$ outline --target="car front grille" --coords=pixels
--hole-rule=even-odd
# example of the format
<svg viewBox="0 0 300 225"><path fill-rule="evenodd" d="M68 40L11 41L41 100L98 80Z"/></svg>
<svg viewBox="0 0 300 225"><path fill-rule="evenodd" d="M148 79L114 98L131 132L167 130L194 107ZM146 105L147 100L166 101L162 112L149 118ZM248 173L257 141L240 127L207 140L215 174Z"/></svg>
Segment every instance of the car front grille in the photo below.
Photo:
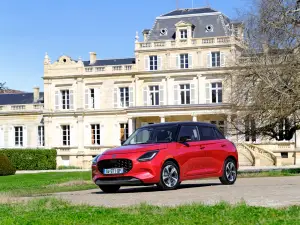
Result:
<svg viewBox="0 0 300 225"><path fill-rule="evenodd" d="M131 160L127 159L113 159L111 160L102 160L98 162L98 167L99 171L103 174L104 169L120 168L124 168L124 173L127 173L132 169L133 165Z"/></svg>

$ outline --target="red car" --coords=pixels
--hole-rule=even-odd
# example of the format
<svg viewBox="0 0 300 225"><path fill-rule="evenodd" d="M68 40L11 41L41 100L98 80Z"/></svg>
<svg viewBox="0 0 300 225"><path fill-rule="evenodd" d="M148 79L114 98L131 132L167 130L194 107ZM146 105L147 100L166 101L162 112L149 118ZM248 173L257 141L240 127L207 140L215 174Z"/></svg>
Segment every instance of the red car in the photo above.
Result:
<svg viewBox="0 0 300 225"><path fill-rule="evenodd" d="M121 186L134 186L143 185L143 186L156 184L161 190L172 190L177 188L182 181L212 177L219 177L222 184L229 185L234 184L237 178L238 160L238 154L235 145L230 141L225 138L215 125L209 123L191 122L177 122L175 123L165 123L155 124L139 128L119 147L108 150L94 158L92 168L92 178L96 185L98 185L103 192L112 193L117 192Z"/></svg>

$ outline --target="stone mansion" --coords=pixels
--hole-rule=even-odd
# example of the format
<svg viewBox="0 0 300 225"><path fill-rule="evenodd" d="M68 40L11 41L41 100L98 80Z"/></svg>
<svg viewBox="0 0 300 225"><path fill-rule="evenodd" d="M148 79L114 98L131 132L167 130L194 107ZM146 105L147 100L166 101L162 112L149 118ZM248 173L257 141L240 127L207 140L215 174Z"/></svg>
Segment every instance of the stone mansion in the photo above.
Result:
<svg viewBox="0 0 300 225"><path fill-rule="evenodd" d="M223 81L226 74L226 68L242 48L243 34L242 24L232 20L220 12L210 8L197 8L193 9L179 9L157 17L152 28L143 30L141 38L137 32L135 39L135 54L133 58L111 59L98 59L96 52L90 52L88 60L77 59L64 55L52 62L47 53L44 59L44 93L40 92L38 87L31 93L0 94L0 148L56 148L58 152L58 165L72 165L88 168L93 157L109 148L120 145L121 141L126 139L135 129L147 124L177 121L203 121L217 124L226 135L229 128L228 122L232 114L228 100L230 92L230 86ZM240 142L245 141L245 137L236 137L230 137L233 141Z"/></svg>

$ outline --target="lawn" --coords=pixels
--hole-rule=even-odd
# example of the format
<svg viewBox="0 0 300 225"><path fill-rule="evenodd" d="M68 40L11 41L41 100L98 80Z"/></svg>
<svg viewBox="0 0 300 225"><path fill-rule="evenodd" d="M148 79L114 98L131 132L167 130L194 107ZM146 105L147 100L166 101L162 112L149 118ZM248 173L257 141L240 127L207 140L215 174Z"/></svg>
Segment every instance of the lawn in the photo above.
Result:
<svg viewBox="0 0 300 225"><path fill-rule="evenodd" d="M284 209L279 209L256 207L251 207L244 204L233 206L223 203L213 206L206 206L197 204L174 207L162 207L143 205L127 208L111 208L95 207L80 205L75 206L61 200L49 199L40 199L26 203L10 204L0 205L0 224L14 225L21 224L37 224L41 225L45 224L98 224L113 225L124 224L128 225L133 224L143 224L147 225L154 224L220 224L276 224L280 225L289 224L295 225L300 223L300 207L292 207Z"/></svg>
<svg viewBox="0 0 300 225"><path fill-rule="evenodd" d="M87 190L85 189L97 188L97 186L92 182L91 177L91 172L58 172L54 173L50 173L28 174L19 174L12 176L8 176L0 177L0 194L6 194L16 196L30 196L34 195L50 193L68 191Z"/></svg>

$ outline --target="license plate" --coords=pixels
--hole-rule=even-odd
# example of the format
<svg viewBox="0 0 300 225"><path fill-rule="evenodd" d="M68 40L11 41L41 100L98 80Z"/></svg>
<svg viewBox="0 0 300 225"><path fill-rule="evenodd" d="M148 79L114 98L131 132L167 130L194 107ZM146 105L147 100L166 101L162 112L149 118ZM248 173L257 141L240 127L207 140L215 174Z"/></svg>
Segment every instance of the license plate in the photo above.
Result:
<svg viewBox="0 0 300 225"><path fill-rule="evenodd" d="M113 168L109 169L104 169L104 174L122 174L124 170L123 168Z"/></svg>

